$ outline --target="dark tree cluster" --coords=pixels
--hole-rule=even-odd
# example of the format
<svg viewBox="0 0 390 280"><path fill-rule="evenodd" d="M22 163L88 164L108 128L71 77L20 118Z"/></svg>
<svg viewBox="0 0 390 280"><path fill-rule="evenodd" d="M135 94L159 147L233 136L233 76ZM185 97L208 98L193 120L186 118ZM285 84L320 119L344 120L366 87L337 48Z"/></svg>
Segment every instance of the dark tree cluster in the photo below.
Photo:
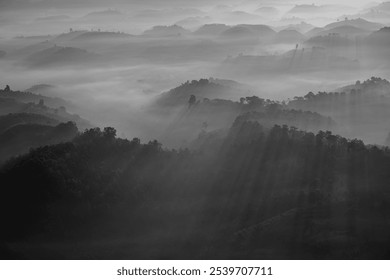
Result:
<svg viewBox="0 0 390 280"><path fill-rule="evenodd" d="M8 161L0 170L2 237L3 242L22 242L28 248L10 249L14 254L27 254L31 239L38 244L51 240L56 244L67 244L66 249L61 251L61 258L194 258L198 259L211 258L310 258L387 258L389 241L390 169L390 150L365 145L361 140L349 140L325 130L315 134L286 126L265 127L255 121L236 121L226 136L206 133L196 151L164 150L156 140L142 145L139 139L127 140L117 138L115 128L89 129L70 142L38 148L23 156ZM27 256L31 258L52 257L59 252L54 245L53 251L40 251ZM84 244L88 253L78 250L77 244ZM126 240L117 245L111 240Z"/></svg>

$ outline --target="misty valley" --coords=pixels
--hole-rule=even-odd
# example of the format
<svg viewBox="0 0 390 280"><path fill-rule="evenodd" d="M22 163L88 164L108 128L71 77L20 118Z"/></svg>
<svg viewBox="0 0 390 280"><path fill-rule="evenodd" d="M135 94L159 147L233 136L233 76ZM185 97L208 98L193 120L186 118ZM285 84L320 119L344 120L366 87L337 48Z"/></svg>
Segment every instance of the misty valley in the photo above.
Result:
<svg viewBox="0 0 390 280"><path fill-rule="evenodd" d="M89 1L20 1L0 2L0 219L0 258L5 259L368 259L390 259L390 2L373 3L363 0L354 3L320 0L304 4L289 0L267 1L165 1Z"/></svg>

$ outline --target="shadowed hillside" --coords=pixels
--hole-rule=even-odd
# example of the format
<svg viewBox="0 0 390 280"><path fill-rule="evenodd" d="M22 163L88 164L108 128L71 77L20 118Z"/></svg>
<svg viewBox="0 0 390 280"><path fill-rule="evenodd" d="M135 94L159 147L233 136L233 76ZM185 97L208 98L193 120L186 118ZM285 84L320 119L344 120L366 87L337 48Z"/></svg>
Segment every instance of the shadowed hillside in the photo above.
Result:
<svg viewBox="0 0 390 280"><path fill-rule="evenodd" d="M136 259L172 258L211 259L216 258L261 259L265 258L280 259L345 259L388 258L388 192L390 160L389 151L365 145L359 140L348 140L329 132L309 133L282 126L266 128L254 121L236 121L225 137L206 137L195 151L164 150L157 141L142 145L137 138L130 141L116 138L114 129L91 129L76 137L72 142L35 149L27 155L8 161L0 171L0 178L2 182L1 212L4 228L2 235L7 254L24 258L117 258Z"/></svg>

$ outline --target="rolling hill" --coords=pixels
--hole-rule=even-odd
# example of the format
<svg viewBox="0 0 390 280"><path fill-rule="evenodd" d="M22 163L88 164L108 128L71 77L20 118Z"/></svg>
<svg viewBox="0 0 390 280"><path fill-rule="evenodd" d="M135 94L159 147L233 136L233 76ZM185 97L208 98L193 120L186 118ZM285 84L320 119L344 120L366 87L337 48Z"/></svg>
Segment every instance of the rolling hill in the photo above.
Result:
<svg viewBox="0 0 390 280"><path fill-rule="evenodd" d="M100 56L94 53L91 53L83 49L71 47L65 47L55 46L36 52L23 59L21 63L26 66L34 68L49 67L63 67L71 65L78 66L82 66L86 64L97 63L100 57Z"/></svg>

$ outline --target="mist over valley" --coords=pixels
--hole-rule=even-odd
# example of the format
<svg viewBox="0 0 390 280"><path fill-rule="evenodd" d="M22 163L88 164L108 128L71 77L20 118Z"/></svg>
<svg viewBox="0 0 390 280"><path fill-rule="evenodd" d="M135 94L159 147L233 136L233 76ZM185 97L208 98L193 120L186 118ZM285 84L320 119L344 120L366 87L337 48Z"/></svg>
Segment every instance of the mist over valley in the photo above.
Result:
<svg viewBox="0 0 390 280"><path fill-rule="evenodd" d="M311 2L286 0L270 1L137 1L72 0L12 1L0 1L0 177L1 185L0 211L5 230L0 233L0 256L5 259L387 259L390 255L388 248L390 184L390 2L381 3L323 0Z"/></svg>

